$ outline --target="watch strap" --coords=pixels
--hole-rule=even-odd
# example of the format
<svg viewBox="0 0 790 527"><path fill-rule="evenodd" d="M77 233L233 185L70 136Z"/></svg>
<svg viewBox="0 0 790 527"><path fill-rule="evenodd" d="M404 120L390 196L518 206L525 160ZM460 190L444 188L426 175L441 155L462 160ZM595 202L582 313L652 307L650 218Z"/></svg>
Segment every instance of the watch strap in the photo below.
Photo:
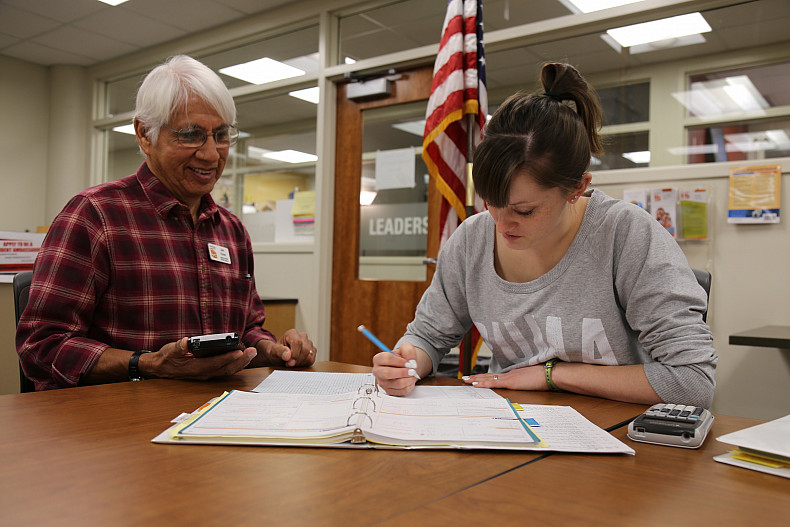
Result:
<svg viewBox="0 0 790 527"><path fill-rule="evenodd" d="M142 351L137 351L132 354L129 360L129 364L128 368L129 378L132 381L140 381L144 379L139 369L139 360L140 356L144 353L150 353L146 350L140 350Z"/></svg>

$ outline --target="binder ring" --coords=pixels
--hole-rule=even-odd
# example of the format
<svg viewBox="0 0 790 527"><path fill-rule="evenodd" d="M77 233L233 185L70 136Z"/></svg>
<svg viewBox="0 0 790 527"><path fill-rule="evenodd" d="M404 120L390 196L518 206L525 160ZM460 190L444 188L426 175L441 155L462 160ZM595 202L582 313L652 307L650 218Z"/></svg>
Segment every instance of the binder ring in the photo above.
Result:
<svg viewBox="0 0 790 527"><path fill-rule="evenodd" d="M361 396L353 401L352 406L353 410L358 408L357 406L358 402L364 399L367 399L373 406L374 412L376 409L376 401L369 396Z"/></svg>
<svg viewBox="0 0 790 527"><path fill-rule="evenodd" d="M346 425L346 426L350 426L352 418L357 415L363 415L369 419L371 427L373 424L372 417L365 412L358 411L350 414L347 420Z"/></svg>

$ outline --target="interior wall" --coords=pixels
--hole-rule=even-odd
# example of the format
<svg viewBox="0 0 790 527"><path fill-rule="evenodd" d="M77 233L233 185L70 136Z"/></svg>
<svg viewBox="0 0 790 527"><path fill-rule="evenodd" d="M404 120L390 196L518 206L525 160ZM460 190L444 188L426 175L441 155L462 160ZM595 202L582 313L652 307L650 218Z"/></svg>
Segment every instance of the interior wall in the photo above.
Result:
<svg viewBox="0 0 790 527"><path fill-rule="evenodd" d="M37 226L46 224L45 214L46 200L44 191L47 179L47 155L49 132L49 76L47 68L0 55L0 124L0 157L3 161L0 167L0 179L5 197L0 212L0 230L35 232Z"/></svg>
<svg viewBox="0 0 790 527"><path fill-rule="evenodd" d="M714 346L719 357L716 376L717 386L713 409L716 413L754 418L773 419L790 414L790 350L770 348L729 345L729 334L766 325L790 325L790 309L786 306L790 294L790 282L787 278L790 257L790 219L784 216L779 224L741 225L727 223L729 180L728 166L722 166L720 176L701 179L666 180L628 184L596 184L594 175L593 185L615 198L622 198L622 191L627 188L664 188L673 187L681 189L707 188L712 192L708 242L679 241L692 267L709 268L712 276L708 321L714 336ZM786 204L790 176L786 171L782 177L782 205ZM768 164L764 161L750 164Z"/></svg>

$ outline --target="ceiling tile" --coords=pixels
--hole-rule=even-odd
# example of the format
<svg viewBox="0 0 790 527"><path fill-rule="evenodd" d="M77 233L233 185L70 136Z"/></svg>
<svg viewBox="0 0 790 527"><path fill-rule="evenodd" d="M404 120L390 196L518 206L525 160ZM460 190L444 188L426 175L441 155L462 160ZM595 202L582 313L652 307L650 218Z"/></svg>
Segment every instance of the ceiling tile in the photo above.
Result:
<svg viewBox="0 0 790 527"><path fill-rule="evenodd" d="M231 21L245 17L246 13L231 8L221 3L211 0L191 0L187 3L180 0L134 0L123 10L134 12L146 16L155 13L156 18L188 32L194 32L218 26Z"/></svg>
<svg viewBox="0 0 790 527"><path fill-rule="evenodd" d="M89 57L98 60L104 60L137 50L139 47L81 29L69 26L63 27L35 38L31 40L36 43L62 50L62 51L85 57Z"/></svg>
<svg viewBox="0 0 790 527"><path fill-rule="evenodd" d="M107 9L111 9L111 7L96 0L2 0L0 3L10 5L25 11L33 12L62 23L66 23L76 20L93 13Z"/></svg>
<svg viewBox="0 0 790 527"><path fill-rule="evenodd" d="M0 33L23 39L54 29L60 25L57 21L3 4L0 4Z"/></svg>
<svg viewBox="0 0 790 527"><path fill-rule="evenodd" d="M104 10L72 24L82 29L130 44L136 47L146 47L187 35L187 32L165 22L147 17L130 11Z"/></svg>
<svg viewBox="0 0 790 527"><path fill-rule="evenodd" d="M60 64L79 65L87 66L96 62L93 58L74 54L58 49L42 45L30 41L26 41L3 50L3 55L19 59L28 62L48 66Z"/></svg>

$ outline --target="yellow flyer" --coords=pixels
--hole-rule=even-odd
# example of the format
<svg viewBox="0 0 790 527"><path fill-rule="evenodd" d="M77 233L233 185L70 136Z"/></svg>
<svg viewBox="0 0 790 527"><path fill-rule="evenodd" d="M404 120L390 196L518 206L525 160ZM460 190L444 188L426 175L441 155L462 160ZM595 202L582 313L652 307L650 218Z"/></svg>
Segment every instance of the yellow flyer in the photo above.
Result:
<svg viewBox="0 0 790 527"><path fill-rule="evenodd" d="M730 170L730 178L728 223L780 223L780 201L781 165L762 165L764 166L735 167Z"/></svg>

